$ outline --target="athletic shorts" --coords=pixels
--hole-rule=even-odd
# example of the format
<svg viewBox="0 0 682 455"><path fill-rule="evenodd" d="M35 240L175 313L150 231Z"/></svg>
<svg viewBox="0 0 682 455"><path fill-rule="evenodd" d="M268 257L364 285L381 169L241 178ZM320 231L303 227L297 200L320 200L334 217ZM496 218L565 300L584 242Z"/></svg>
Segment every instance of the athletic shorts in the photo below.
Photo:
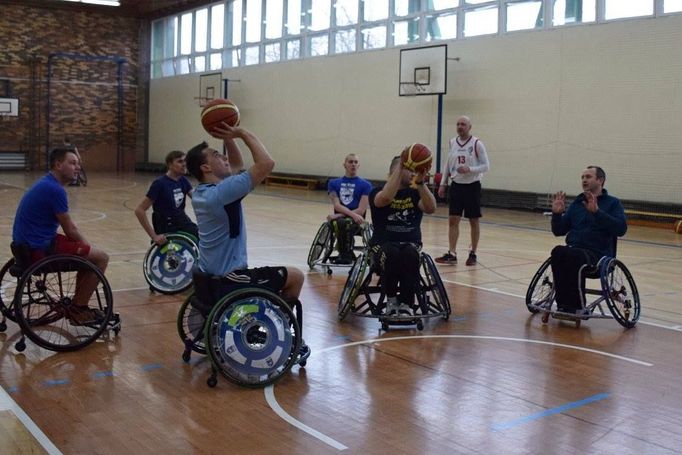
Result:
<svg viewBox="0 0 682 455"><path fill-rule="evenodd" d="M449 215L454 216L463 216L469 219L481 217L481 185L480 180L470 184L460 184L452 182L450 186L449 203Z"/></svg>
<svg viewBox="0 0 682 455"><path fill-rule="evenodd" d="M82 257L86 257L90 254L91 246L84 242L70 240L69 238L62 234L57 234L53 242L53 244L47 251L43 250L31 250L31 258L33 262L35 262L51 254L63 254L74 255Z"/></svg>
<svg viewBox="0 0 682 455"><path fill-rule="evenodd" d="M287 280L288 275L286 267L259 267L232 271L222 278L222 283L226 285L245 285L263 287L275 293L279 293L283 288Z"/></svg>

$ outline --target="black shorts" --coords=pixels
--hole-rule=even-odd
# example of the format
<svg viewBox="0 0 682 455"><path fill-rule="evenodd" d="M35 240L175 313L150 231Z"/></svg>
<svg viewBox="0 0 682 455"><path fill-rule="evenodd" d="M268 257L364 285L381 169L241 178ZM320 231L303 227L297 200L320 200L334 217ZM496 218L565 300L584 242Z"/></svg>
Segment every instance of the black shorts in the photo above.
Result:
<svg viewBox="0 0 682 455"><path fill-rule="evenodd" d="M283 288L287 280L288 275L286 267L259 267L232 271L220 280L227 286L244 285L263 287L275 293L279 293Z"/></svg>
<svg viewBox="0 0 682 455"><path fill-rule="evenodd" d="M449 215L454 216L462 216L463 213L465 218L481 218L481 185L480 180L470 184L458 184L452 181L449 191Z"/></svg>

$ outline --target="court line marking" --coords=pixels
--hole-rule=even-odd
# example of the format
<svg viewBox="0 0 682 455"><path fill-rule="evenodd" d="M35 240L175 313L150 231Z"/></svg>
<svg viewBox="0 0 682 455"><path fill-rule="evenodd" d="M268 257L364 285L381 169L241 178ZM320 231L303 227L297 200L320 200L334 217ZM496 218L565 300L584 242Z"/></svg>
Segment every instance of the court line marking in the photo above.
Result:
<svg viewBox="0 0 682 455"><path fill-rule="evenodd" d="M571 349L587 352L612 358L652 368L653 364L635 359L606 352L578 346L539 340L508 337L473 335L416 335L414 336L404 336L379 339L371 339L352 342L316 350L316 354L320 354L326 352L354 346L376 343L414 339L447 339L451 338L462 339L486 340L503 341L514 341L533 344L538 344ZM264 389L264 393L266 401L274 413L291 425L305 432L326 444L341 451L347 449L346 446L330 437L304 424L286 412L279 404L274 393L274 384L270 384Z"/></svg>
<svg viewBox="0 0 682 455"><path fill-rule="evenodd" d="M525 296L523 296L499 290L495 288L487 288L479 286L473 285L467 283L459 282L452 280L442 279L443 282L449 283L476 289L490 292L508 296L518 298L525 300ZM641 319L637 323L675 331L682 332L682 325L676 325L670 326L658 323L648 321Z"/></svg>
<svg viewBox="0 0 682 455"><path fill-rule="evenodd" d="M609 397L609 393L600 393L578 401L567 403L563 405L526 416L506 422L494 424L490 428L494 431L501 431L539 419L548 416L561 413L565 411L577 408L598 401L605 399Z"/></svg>
<svg viewBox="0 0 682 455"><path fill-rule="evenodd" d="M45 450L49 455L61 455L62 453L22 409L7 393L4 388L0 387L0 410L11 410L36 440Z"/></svg>

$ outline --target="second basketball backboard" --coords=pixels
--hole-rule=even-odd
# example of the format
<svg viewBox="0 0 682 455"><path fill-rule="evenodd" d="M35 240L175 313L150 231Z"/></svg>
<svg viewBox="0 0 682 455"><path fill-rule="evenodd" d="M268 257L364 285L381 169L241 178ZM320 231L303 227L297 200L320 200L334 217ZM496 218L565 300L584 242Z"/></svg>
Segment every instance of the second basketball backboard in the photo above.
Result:
<svg viewBox="0 0 682 455"><path fill-rule="evenodd" d="M436 45L424 47L401 49L400 54L399 79L399 96L430 95L445 94L447 87L447 45Z"/></svg>

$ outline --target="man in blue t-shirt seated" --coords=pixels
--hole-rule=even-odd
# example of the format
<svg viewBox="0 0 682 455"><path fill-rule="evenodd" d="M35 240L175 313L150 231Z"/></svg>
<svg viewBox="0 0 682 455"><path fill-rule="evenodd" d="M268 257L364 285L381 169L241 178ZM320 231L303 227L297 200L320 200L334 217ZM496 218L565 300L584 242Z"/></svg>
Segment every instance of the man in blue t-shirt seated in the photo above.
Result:
<svg viewBox="0 0 682 455"><path fill-rule="evenodd" d="M365 220L365 216L368 206L368 197L372 188L371 183L358 176L359 160L357 154L351 153L346 156L344 161L345 175L340 178L331 180L328 185L328 192L333 206L334 214L327 217L336 235L339 256L332 261L338 264L351 264L354 259L352 248L352 238L359 230Z"/></svg>
<svg viewBox="0 0 682 455"><path fill-rule="evenodd" d="M270 267L248 268L246 241L246 229L241 201L247 195L271 173L275 163L260 140L252 133L241 127L232 127L224 123L211 131L212 136L223 140L227 151L226 156L211 148L204 142L191 149L187 154L187 166L190 173L200 181L193 194L193 204L199 230L200 270L210 275L222 277L226 287L242 284L263 287L281 295L284 300L296 307L297 318L302 329L302 311L299 297L304 281L303 273L299 269L291 267ZM254 164L245 171L241 150L234 139L242 140L250 151ZM303 342L300 353L301 359L308 358L310 350Z"/></svg>
<svg viewBox="0 0 682 455"><path fill-rule="evenodd" d="M419 254L422 243L420 227L423 213L432 214L436 209L435 197L425 184L425 171L415 174L414 187L410 186L415 173L403 167L401 159L398 155L391 162L388 180L383 187L374 188L370 194L369 199L374 230L370 243L374 263L382 277L381 281L382 291L387 299L385 315L398 316L402 314L410 315L419 278ZM401 291L399 302L397 293L399 285Z"/></svg>
<svg viewBox="0 0 682 455"><path fill-rule="evenodd" d="M135 210L135 215L142 226L155 244L161 245L166 242L165 234L180 231L188 232L197 238L198 233L197 226L185 213L186 195L191 197L192 185L185 176L187 170L186 166L185 153L178 151L171 151L166 157L165 161L167 168L167 172L152 183L145 197ZM146 211L153 206L152 224L147 220Z"/></svg>
<svg viewBox="0 0 682 455"><path fill-rule="evenodd" d="M20 201L15 217L13 228L13 249L17 250L21 249L29 251L31 261L35 262L51 254L68 254L80 256L90 261L104 273L108 264L109 256L103 251L93 247L87 242L72 220L69 214L67 194L63 187L76 178L80 170L79 158L71 148L56 148L51 151L49 158L50 171L29 188ZM99 310L88 307L88 302L99 281L97 275L91 271L78 271L73 301L66 316L73 324L82 325L100 321L104 316ZM60 225L65 234L57 234L57 230Z"/></svg>

